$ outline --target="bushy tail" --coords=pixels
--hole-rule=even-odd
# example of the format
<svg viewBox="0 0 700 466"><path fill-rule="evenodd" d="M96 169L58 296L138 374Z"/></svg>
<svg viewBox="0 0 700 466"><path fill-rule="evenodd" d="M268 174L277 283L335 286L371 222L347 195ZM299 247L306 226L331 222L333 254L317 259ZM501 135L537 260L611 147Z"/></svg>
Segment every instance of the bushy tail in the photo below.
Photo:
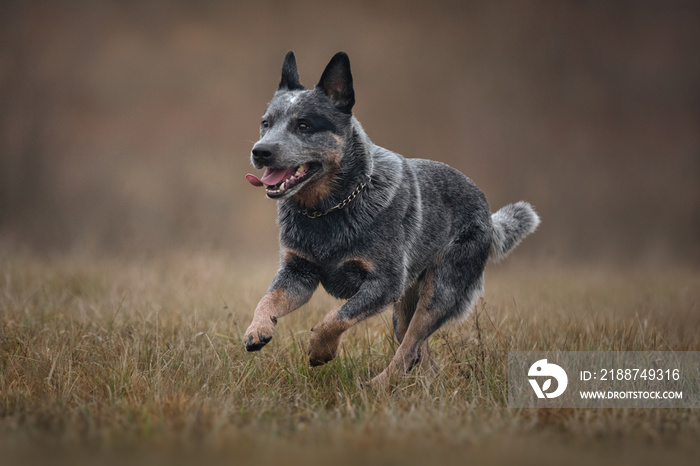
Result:
<svg viewBox="0 0 700 466"><path fill-rule="evenodd" d="M490 254L490 258L496 262L503 259L529 234L535 231L541 220L529 203L521 201L514 204L510 204L502 208L492 215L493 231L493 237Z"/></svg>

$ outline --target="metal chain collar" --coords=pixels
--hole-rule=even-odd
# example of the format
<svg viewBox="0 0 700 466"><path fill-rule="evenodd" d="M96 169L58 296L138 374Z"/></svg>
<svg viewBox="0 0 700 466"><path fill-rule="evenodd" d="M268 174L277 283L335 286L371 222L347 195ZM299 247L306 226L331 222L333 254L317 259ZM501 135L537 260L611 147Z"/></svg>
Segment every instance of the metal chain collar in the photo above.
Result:
<svg viewBox="0 0 700 466"><path fill-rule="evenodd" d="M310 211L306 209L301 209L297 211L309 218L315 219L326 215L336 210L342 209L355 199L360 193L371 181L371 176L367 175L367 182L361 182L356 188L348 197L338 204L322 212L314 210Z"/></svg>

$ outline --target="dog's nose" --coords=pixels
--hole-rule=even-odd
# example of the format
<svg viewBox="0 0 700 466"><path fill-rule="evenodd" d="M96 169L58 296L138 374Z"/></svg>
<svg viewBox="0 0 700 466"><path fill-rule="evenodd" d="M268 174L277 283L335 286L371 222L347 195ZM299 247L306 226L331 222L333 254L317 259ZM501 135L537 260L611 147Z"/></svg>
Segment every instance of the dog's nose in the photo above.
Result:
<svg viewBox="0 0 700 466"><path fill-rule="evenodd" d="M267 144L256 144L252 150L253 160L258 164L263 165L269 162L273 156L274 149L273 145Z"/></svg>

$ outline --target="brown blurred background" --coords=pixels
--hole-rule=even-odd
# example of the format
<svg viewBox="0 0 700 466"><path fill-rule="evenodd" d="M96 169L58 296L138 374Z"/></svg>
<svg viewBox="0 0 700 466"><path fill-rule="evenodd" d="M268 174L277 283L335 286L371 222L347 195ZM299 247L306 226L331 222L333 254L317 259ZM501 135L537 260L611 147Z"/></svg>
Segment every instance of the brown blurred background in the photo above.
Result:
<svg viewBox="0 0 700 466"><path fill-rule="evenodd" d="M524 198L534 204L544 220L539 232L523 244L519 255L551 260L649 264L668 263L700 265L700 2L602 1L598 2L332 1L81 1L41 2L4 0L0 5L0 248L28 248L38 252L147 253L185 249L219 250L271 259L276 258L275 204L245 182L250 148L257 137L259 119L277 85L284 53L295 50L303 84L313 87L332 54L343 49L351 55L357 100L355 113L374 142L409 157L426 157L450 163L471 177L484 190L493 209Z"/></svg>

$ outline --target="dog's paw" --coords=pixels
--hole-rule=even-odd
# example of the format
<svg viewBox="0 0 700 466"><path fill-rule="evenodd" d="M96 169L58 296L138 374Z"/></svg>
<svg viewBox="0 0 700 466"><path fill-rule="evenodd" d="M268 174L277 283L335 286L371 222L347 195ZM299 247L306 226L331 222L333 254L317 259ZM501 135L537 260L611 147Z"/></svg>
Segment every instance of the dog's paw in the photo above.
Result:
<svg viewBox="0 0 700 466"><path fill-rule="evenodd" d="M268 343L270 342L273 336L275 320L271 318L268 323L263 319L253 321L246 331L244 339L245 347L248 352L258 351Z"/></svg>
<svg viewBox="0 0 700 466"><path fill-rule="evenodd" d="M391 387L391 377L387 369L367 382L363 383L363 387L369 388L377 390L389 390Z"/></svg>
<svg viewBox="0 0 700 466"><path fill-rule="evenodd" d="M336 357L339 345L340 334L335 334L325 331L323 324L318 324L312 331L309 348L309 364L313 367L325 364Z"/></svg>

